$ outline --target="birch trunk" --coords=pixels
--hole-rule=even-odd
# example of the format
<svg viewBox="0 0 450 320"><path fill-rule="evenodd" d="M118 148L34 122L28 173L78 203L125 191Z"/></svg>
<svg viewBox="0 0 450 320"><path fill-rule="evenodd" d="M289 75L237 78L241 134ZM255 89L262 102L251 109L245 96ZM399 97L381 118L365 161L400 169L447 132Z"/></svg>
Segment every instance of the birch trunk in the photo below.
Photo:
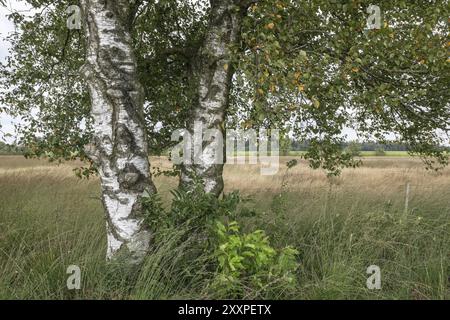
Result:
<svg viewBox="0 0 450 320"><path fill-rule="evenodd" d="M219 196L223 190L224 184L222 175L225 158L225 132L224 125L233 73L230 45L238 43L241 23L249 4L241 5L246 1L228 0L211 0L211 10L207 34L199 55L194 63L196 69L194 73L198 83L197 101L194 102L193 114L187 125L187 129L194 138L194 127L203 128L203 133L207 130L216 130L221 133L222 139L215 138L202 142L203 152L201 156L197 155L194 147L191 151L192 164L183 164L181 169L180 186L188 189L193 186L193 176L202 180L205 191ZM217 149L220 144L223 151L222 161L217 161ZM195 141L192 141L191 146L195 146Z"/></svg>
<svg viewBox="0 0 450 320"><path fill-rule="evenodd" d="M143 110L144 92L137 78L136 61L132 50L129 26L130 1L82 0L82 7L88 39L88 51L86 64L83 68L83 74L89 89L92 107L91 112L94 123L93 141L87 152L98 166L102 190L102 200L106 213L108 246L107 251L107 259L126 257L127 261L137 265L148 252L151 236L148 226L144 224L143 211L140 200L144 191L156 192L150 176L147 144L143 118Z"/></svg>

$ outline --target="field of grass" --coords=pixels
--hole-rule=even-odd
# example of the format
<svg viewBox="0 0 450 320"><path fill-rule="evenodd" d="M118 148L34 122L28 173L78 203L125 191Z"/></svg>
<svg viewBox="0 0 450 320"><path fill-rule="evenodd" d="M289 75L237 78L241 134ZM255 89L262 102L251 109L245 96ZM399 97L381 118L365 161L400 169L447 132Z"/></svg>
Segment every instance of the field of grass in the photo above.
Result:
<svg viewBox="0 0 450 320"><path fill-rule="evenodd" d="M417 158L389 156L385 157L366 157L362 168L345 170L340 177L329 179L323 172L310 170L304 162L289 170L283 165L293 157L282 158L282 166L276 176L261 176L257 165L227 165L225 169L226 193L236 189L253 200L249 203L258 214L254 217L242 219L244 230L264 229L275 247L294 246L299 252L298 284L295 289L275 297L249 291L243 298L336 299L450 299L450 168L437 173L425 171ZM148 258L139 274L130 282L121 271L105 263L105 221L99 197L100 193L98 179L78 180L73 174L74 163L55 166L44 161L27 160L17 156L1 156L0 161L0 299L138 299L215 298L215 293L205 289L208 285L201 259L182 265L190 242L182 246L174 245L177 234L170 235ZM160 176L154 179L164 202L168 207L171 199L170 190L176 188L177 178ZM79 265L82 271L82 286L80 290L69 291L66 286L68 265ZM366 268L375 264L381 268L382 290L370 290L366 288ZM167 169L171 164L163 157L151 158L152 165ZM409 205L405 211L406 184L410 186Z"/></svg>

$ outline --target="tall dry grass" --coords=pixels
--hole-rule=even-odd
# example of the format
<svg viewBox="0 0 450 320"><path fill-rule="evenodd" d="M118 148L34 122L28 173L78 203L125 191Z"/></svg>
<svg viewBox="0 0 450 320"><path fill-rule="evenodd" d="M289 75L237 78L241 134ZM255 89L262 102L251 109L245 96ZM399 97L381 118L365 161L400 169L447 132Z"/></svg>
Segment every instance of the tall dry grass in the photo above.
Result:
<svg viewBox="0 0 450 320"><path fill-rule="evenodd" d="M450 223L450 169L435 173L426 171L419 160L411 158L367 158L362 168L344 170L341 177L330 179L322 172L309 169L304 162L288 171L284 164L291 158L282 158L279 173L274 176L261 176L257 165L227 165L225 169L226 192L237 189L253 200L250 204L258 214L242 223L247 230L265 229L276 246L294 245L300 252L299 289L286 298L317 299L378 298L409 299L449 299ZM0 157L0 298L23 298L52 299L75 298L110 299L137 298L142 299L212 297L204 295L201 263L184 266L185 272L181 272L179 266L187 249L171 245L171 239L167 239L166 245L155 250L131 288L120 272L104 263L105 248L104 221L97 178L79 181L73 174L74 163L58 165L36 160L26 160L20 157ZM66 287L66 267L72 264L79 265L82 270L82 291L68 291ZM366 269L371 264L380 265L382 272L382 290L370 291L365 287ZM171 200L170 190L176 187L178 179L160 176L154 179L167 206ZM164 157L152 157L152 165L167 169L171 164ZM411 186L408 212L404 211L406 183Z"/></svg>

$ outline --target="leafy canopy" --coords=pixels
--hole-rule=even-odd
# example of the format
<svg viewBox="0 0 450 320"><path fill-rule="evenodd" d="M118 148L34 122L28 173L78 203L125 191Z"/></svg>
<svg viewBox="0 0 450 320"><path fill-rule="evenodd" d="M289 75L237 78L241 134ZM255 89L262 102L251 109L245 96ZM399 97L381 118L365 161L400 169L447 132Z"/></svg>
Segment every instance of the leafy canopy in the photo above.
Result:
<svg viewBox="0 0 450 320"><path fill-rule="evenodd" d="M448 143L449 121L449 59L448 24L449 8L446 0L414 1L376 1L381 10L381 29L367 29L368 8L372 1L360 0L260 0L250 7L242 25L240 42L233 44L235 74L228 115L228 127L258 128L265 127L279 128L301 140L308 140L310 148L305 156L315 168L321 167L336 174L342 166L355 165L352 156L341 148L346 128L353 128L362 136L384 142L393 135L400 142L408 145L411 152L427 157L427 164L433 167L446 164L447 156L441 145ZM11 54L0 69L2 94L0 102L9 114L22 117L25 124L21 127L22 139L34 155L49 155L57 159L84 158L83 146L90 140L89 100L79 70L84 61L85 36L82 30L69 32L66 27L68 1L29 0L35 11L30 17L16 12L10 16L17 26L17 32L8 36L12 44ZM208 29L209 1L162 0L158 1L135 1L136 13L132 25L133 43L138 61L139 77L146 90L146 123L152 152L160 152L171 145L170 136L174 129L183 128L196 103L197 82L192 71L198 62L198 53Z"/></svg>

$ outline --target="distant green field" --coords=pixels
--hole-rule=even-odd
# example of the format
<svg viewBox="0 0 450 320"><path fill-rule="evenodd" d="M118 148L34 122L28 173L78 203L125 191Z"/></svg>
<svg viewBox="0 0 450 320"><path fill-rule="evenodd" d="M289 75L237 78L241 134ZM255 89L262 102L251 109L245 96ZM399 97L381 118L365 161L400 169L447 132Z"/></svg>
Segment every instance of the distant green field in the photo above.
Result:
<svg viewBox="0 0 450 320"><path fill-rule="evenodd" d="M398 157L410 157L410 156L407 151L385 151L385 156ZM362 151L361 154L363 157L370 156L377 156L376 153L376 151Z"/></svg>
<svg viewBox="0 0 450 320"><path fill-rule="evenodd" d="M410 156L407 151L385 151L385 155L383 156L394 157L410 157ZM361 156L366 157L368 157L377 156L376 151L361 151ZM305 151L290 151L289 154L291 156L300 156L306 153Z"/></svg>
<svg viewBox="0 0 450 320"><path fill-rule="evenodd" d="M385 151L385 155L383 156L390 157L410 157L410 155L405 151ZM377 156L376 151L362 151L360 156L366 157L370 157ZM304 155L307 151L290 151L288 156L300 156ZM238 156L247 156L250 154L256 154L256 152L243 151L241 152L234 153ZM282 154L281 151L280 154Z"/></svg>

